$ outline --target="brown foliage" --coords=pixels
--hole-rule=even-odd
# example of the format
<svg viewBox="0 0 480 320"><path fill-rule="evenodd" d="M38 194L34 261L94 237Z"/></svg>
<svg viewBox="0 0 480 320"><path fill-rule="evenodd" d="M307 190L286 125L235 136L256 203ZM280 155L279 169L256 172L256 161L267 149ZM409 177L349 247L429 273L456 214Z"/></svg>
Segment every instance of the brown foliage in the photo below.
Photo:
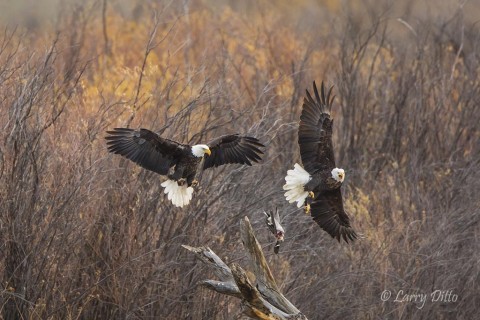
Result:
<svg viewBox="0 0 480 320"><path fill-rule="evenodd" d="M62 5L55 27L43 22L31 30L5 28L0 38L0 315L5 319L233 319L240 310L235 301L195 286L207 273L180 245L208 245L227 262L245 259L239 248L238 220L248 213L261 243L269 248L274 242L264 224L262 211L279 206L287 236L280 255L267 257L281 291L310 319L468 319L478 311L479 262L480 118L480 44L478 24L470 23L462 6L445 18L416 16L407 7L397 21L388 8L367 6L350 11L306 1L275 7L266 2L245 7L225 4L217 8L209 2L143 3L130 7L104 1ZM282 190L284 174L299 159L296 133L303 92L315 80L335 84L334 137L338 165L347 171L345 198L354 226L365 238L352 245L339 245L294 206L285 202ZM126 125L153 129L170 138L189 143L205 141L222 134L234 132L253 134L269 146L261 164L249 167L232 166L205 171L199 191L186 211L173 207L162 193L160 177L107 153L103 136L106 129ZM453 290L459 297L456 303L427 302L421 310L413 303L381 302L380 295L383 290L430 293L434 290Z"/></svg>

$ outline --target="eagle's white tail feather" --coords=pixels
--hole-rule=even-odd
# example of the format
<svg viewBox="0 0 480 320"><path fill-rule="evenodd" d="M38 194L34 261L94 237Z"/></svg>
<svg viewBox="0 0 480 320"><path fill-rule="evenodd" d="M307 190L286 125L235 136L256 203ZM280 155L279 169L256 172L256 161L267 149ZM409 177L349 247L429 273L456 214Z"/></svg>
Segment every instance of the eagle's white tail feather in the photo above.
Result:
<svg viewBox="0 0 480 320"><path fill-rule="evenodd" d="M169 179L163 182L161 186L165 188L164 192L174 205L178 207L182 207L188 204L192 198L193 193L194 189L186 184L179 186L177 182Z"/></svg>
<svg viewBox="0 0 480 320"><path fill-rule="evenodd" d="M288 170L285 179L286 183L282 188L287 191L285 194L286 200L290 203L297 202L297 207L302 207L308 195L308 192L304 190L304 185L311 180L311 175L298 164L296 162L293 170Z"/></svg>

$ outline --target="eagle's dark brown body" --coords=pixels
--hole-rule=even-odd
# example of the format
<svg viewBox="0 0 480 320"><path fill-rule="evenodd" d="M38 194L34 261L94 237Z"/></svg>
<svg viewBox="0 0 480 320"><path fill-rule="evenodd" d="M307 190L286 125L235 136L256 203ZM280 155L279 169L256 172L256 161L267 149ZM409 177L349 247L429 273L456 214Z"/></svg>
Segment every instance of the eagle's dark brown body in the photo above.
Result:
<svg viewBox="0 0 480 320"><path fill-rule="evenodd" d="M322 191L332 190L340 188L343 182L338 181L333 178L330 170L324 170L313 174L311 180L303 188L307 191L311 191L318 195Z"/></svg>
<svg viewBox="0 0 480 320"><path fill-rule="evenodd" d="M176 181L180 181L179 184L186 182L188 186L191 186L193 181L196 180L196 176L198 171L199 166L203 159L194 156L190 153L189 155L186 155L180 159L178 163L168 171L170 172L167 175L168 178Z"/></svg>

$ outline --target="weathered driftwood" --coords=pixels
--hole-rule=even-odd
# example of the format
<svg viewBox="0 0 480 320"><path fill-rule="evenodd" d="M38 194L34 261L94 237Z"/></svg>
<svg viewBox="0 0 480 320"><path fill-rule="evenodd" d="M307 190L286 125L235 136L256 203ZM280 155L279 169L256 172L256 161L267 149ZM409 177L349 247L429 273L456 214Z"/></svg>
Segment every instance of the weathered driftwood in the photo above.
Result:
<svg viewBox="0 0 480 320"><path fill-rule="evenodd" d="M307 318L287 299L281 293L269 268L262 250L253 232L249 219L246 216L240 223L242 242L248 254L253 270L255 277L255 283L251 282L246 273L240 266L234 263L228 266L208 247L202 247L196 248L184 245L183 247L190 251L195 253L204 263L213 267L215 274L220 280L204 280L199 283L212 290L242 299L243 313L253 319L273 320L300 319L307 320Z"/></svg>

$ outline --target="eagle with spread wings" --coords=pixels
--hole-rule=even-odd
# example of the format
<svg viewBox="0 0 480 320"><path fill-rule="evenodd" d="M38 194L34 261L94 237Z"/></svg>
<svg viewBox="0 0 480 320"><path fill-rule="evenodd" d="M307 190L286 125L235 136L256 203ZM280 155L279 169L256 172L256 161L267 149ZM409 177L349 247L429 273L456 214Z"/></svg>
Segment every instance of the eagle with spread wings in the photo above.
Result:
<svg viewBox="0 0 480 320"><path fill-rule="evenodd" d="M349 217L344 209L341 188L345 175L345 170L336 167L332 141L332 134L333 120L331 116L331 109L334 98L332 94L333 85L326 93L323 81L319 93L313 81L314 99L307 89L300 120L298 135L298 141L300 148L301 159L304 167L295 162L294 170L288 170L283 189L286 190L285 197L291 203L296 202L299 208L304 206L306 213L310 213L318 225L324 230L339 241L343 239L347 242L355 240L358 236L351 226Z"/></svg>
<svg viewBox="0 0 480 320"><path fill-rule="evenodd" d="M245 164L251 166L253 162L261 161L262 150L265 146L256 138L237 134L225 135L217 138L206 144L186 145L163 137L147 129L116 128L111 131L107 131L106 139L109 152L123 156L146 169L168 177L161 185L168 197L176 207L182 207L188 204L192 198L194 187L198 185L198 174L201 170L228 164Z"/></svg>

